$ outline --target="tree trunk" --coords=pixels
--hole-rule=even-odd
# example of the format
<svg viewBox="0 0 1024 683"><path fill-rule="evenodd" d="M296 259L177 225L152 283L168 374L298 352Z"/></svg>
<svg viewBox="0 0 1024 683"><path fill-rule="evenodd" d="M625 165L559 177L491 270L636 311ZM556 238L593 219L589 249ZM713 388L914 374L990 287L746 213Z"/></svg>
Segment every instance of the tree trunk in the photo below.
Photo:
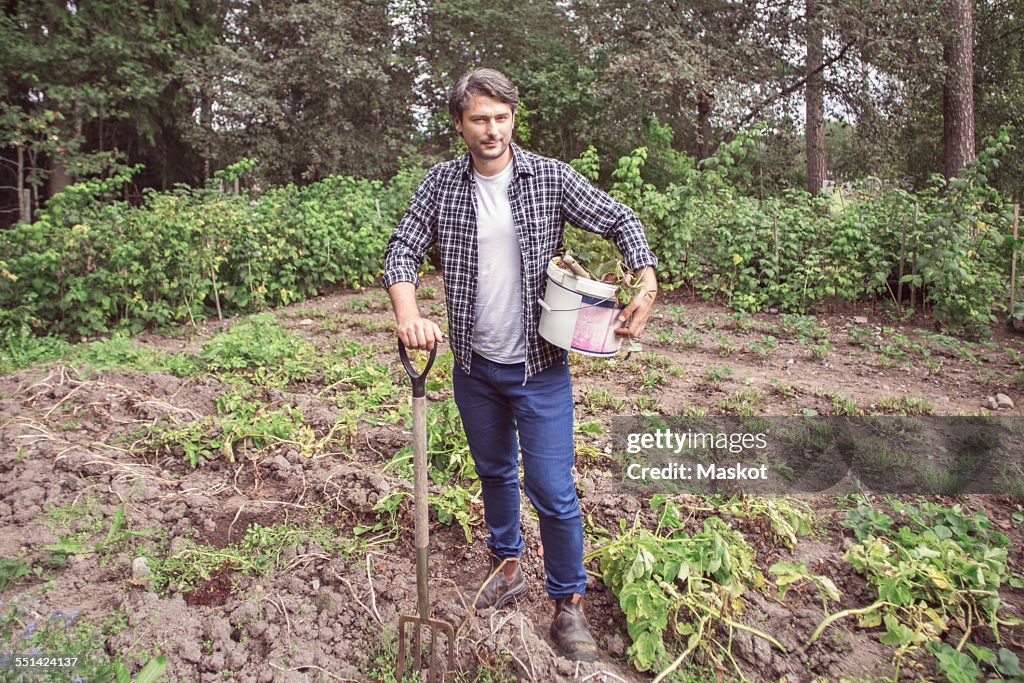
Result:
<svg viewBox="0 0 1024 683"><path fill-rule="evenodd" d="M61 161L49 156L48 164L50 172L47 189L49 198L61 192L73 183L76 179L74 175L68 172L67 168ZM72 107L73 117L73 131L72 135L75 140L82 141L83 125L83 120L78 114L79 106L76 101Z"/></svg>
<svg viewBox="0 0 1024 683"><path fill-rule="evenodd" d="M713 152L712 141L712 131L710 117L714 103L714 94L703 90L698 94L698 136L697 157L701 160L710 157Z"/></svg>
<svg viewBox="0 0 1024 683"><path fill-rule="evenodd" d="M52 197L60 193L71 184L71 180L67 173L66 167L60 162L52 158L48 158L49 175L47 185L47 196Z"/></svg>
<svg viewBox="0 0 1024 683"><path fill-rule="evenodd" d="M947 178L955 176L959 170L975 157L973 89L973 17L971 0L947 0L947 15L950 29L944 47L944 57L946 72L943 94L944 173Z"/></svg>
<svg viewBox="0 0 1024 683"><path fill-rule="evenodd" d="M813 195L819 192L827 179L824 133L824 75L822 67L823 51L823 32L818 4L818 0L806 0L807 43L806 120L805 134L806 138L808 181L808 192Z"/></svg>

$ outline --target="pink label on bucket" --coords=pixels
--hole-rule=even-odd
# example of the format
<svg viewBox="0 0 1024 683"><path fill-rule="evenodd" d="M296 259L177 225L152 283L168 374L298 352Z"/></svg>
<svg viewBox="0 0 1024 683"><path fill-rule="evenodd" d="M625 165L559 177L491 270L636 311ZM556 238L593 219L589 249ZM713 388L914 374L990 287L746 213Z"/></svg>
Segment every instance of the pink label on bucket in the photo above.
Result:
<svg viewBox="0 0 1024 683"><path fill-rule="evenodd" d="M613 331L619 326L617 318L620 309L604 306L584 305L579 309L571 345L573 349L594 353L616 353L618 341Z"/></svg>

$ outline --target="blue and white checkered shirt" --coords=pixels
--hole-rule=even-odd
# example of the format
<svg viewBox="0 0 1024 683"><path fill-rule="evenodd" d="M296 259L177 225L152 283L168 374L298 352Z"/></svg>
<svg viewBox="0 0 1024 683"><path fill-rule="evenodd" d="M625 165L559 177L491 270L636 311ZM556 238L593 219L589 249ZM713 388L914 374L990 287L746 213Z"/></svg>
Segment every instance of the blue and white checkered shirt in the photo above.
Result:
<svg viewBox="0 0 1024 683"><path fill-rule="evenodd" d="M634 270L657 265L657 259L649 247L642 227L632 210L591 185L581 174L564 162L530 153L512 144L514 174L508 192L522 255L522 294L524 335L527 343L526 378L539 373L561 357L562 351L539 336L538 329L546 267L560 246L565 222L613 240L628 267ZM417 273L429 245L438 241L443 271L451 346L455 359L466 372L470 372L478 269L477 227L471 159L468 152L462 158L434 165L413 196L386 249L382 284L385 290L400 280L420 284Z"/></svg>

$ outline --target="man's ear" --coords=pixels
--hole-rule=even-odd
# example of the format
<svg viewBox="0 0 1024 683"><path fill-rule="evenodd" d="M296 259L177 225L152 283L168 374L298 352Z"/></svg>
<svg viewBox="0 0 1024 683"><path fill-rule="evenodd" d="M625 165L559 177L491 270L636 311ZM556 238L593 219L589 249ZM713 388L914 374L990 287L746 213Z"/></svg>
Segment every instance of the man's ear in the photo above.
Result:
<svg viewBox="0 0 1024 683"><path fill-rule="evenodd" d="M453 120L456 131L461 135L462 133L462 126L461 117L457 118L453 116Z"/></svg>

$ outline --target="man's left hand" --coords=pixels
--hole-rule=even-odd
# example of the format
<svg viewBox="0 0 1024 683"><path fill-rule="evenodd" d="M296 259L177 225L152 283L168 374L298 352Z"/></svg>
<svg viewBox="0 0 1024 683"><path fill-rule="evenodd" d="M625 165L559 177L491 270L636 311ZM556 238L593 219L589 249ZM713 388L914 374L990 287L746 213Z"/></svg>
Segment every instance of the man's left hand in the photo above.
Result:
<svg viewBox="0 0 1024 683"><path fill-rule="evenodd" d="M636 339L640 336L646 324L654 305L657 293L657 282L653 268L648 267L640 272L638 280L638 292L620 314L619 321L625 324L616 330L616 335Z"/></svg>

